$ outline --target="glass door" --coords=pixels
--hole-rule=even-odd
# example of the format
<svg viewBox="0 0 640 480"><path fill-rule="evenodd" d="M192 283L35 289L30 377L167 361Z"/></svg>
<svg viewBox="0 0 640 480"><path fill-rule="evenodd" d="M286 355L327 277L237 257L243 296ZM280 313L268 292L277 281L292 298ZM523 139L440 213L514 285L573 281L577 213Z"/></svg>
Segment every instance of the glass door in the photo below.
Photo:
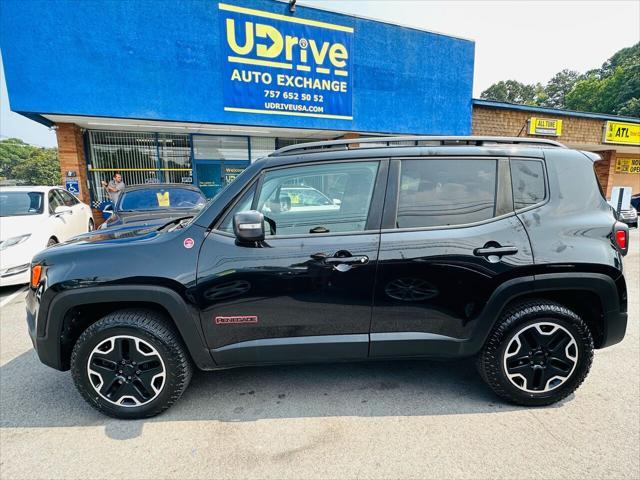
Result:
<svg viewBox="0 0 640 480"><path fill-rule="evenodd" d="M249 138L242 136L218 136L198 134L192 134L195 181L196 185L201 189L207 198L211 198L216 194L226 185L234 180L249 164Z"/></svg>
<svg viewBox="0 0 640 480"><path fill-rule="evenodd" d="M210 161L196 160L195 165L196 183L206 197L211 198L216 195L223 185L222 176L222 162L218 161Z"/></svg>

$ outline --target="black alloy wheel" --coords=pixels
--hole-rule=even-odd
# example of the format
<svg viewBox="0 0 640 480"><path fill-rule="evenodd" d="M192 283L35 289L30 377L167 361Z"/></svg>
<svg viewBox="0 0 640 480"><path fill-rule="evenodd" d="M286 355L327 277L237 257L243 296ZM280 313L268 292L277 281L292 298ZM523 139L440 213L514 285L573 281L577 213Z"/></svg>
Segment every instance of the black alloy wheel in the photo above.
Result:
<svg viewBox="0 0 640 480"><path fill-rule="evenodd" d="M504 355L504 368L508 378L515 386L526 392L536 393L549 391L559 387L571 376L578 362L578 352L576 340L568 330L558 324L547 322L539 322L525 327L518 331L511 339Z"/></svg>
<svg viewBox="0 0 640 480"><path fill-rule="evenodd" d="M143 309L127 309L113 312L92 324L81 334L74 346L71 357L71 370L75 385L86 401L98 411L117 418L147 418L161 413L178 400L189 384L193 371L192 361L180 336L170 319L156 311Z"/></svg>
<svg viewBox="0 0 640 480"><path fill-rule="evenodd" d="M575 391L586 378L592 364L594 344L589 328L579 315L564 306L542 299L528 301L514 306L504 313L495 325L478 357L477 365L481 376L496 394L513 403L530 406L542 406L558 402Z"/></svg>
<svg viewBox="0 0 640 480"><path fill-rule="evenodd" d="M133 336L117 335L102 341L94 348L89 357L87 368L88 374L93 388L103 399L117 406L141 406L151 401L158 396L164 386L166 378L166 369L163 361L156 349L142 339Z"/></svg>

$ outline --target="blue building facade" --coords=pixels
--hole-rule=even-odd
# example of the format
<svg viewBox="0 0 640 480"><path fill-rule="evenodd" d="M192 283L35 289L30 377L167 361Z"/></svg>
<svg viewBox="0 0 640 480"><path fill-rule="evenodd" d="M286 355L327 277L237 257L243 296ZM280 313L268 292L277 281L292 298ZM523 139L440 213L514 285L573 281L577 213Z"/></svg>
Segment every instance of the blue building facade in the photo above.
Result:
<svg viewBox="0 0 640 480"><path fill-rule="evenodd" d="M396 133L458 135L471 134L474 45L471 41L298 5L292 13L287 2L271 0L188 0L179 2L163 0L79 1L67 0L4 0L0 26L0 44L12 110L46 124L73 123L84 131L89 172L108 173L117 168L157 168L157 176L163 180L199 182L198 175L214 175L216 187L234 176L224 174L224 159L231 165L242 165L280 145L303 138L333 138L347 134ZM131 145L146 145L133 155L113 154L117 149L126 150ZM103 177L102 173L89 182L90 190ZM143 132L142 138L131 138L130 132ZM178 166L182 169L176 176L168 174ZM171 147L180 153L170 158ZM130 176L133 183L143 180Z"/></svg>

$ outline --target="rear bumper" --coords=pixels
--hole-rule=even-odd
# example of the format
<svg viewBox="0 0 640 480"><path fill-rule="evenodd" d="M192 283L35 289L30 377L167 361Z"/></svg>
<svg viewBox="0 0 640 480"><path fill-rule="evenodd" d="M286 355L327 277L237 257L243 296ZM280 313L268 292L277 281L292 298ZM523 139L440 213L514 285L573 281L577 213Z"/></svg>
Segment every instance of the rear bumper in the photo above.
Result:
<svg viewBox="0 0 640 480"><path fill-rule="evenodd" d="M601 345L597 348L603 348L611 346L621 342L625 335L628 316L627 312L615 311L617 312L609 312L605 321L605 326L603 334L603 339Z"/></svg>

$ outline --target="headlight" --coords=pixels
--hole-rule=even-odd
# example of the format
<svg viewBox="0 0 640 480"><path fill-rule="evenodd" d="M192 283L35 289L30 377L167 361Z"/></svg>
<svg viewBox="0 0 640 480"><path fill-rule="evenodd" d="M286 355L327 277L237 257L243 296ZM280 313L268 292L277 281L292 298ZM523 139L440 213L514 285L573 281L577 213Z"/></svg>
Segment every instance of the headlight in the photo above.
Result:
<svg viewBox="0 0 640 480"><path fill-rule="evenodd" d="M30 234L26 234L24 235L18 236L10 238L1 242L0 243L0 250L3 250L9 247L17 245L24 242L25 241L32 235Z"/></svg>

